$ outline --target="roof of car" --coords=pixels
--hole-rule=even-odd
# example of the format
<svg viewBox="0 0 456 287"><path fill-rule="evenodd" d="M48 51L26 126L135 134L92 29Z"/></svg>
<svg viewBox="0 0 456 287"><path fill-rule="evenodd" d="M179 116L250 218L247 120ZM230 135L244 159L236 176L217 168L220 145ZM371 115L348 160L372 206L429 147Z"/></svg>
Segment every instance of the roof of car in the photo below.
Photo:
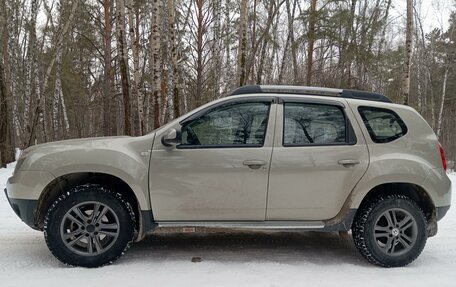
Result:
<svg viewBox="0 0 456 287"><path fill-rule="evenodd" d="M370 92L346 89L327 88L319 87L300 86L278 85L247 85L236 89L230 94L233 95L262 94L287 94L308 95L329 96L347 98L375 101L381 102L392 103L392 102L389 98L382 94Z"/></svg>

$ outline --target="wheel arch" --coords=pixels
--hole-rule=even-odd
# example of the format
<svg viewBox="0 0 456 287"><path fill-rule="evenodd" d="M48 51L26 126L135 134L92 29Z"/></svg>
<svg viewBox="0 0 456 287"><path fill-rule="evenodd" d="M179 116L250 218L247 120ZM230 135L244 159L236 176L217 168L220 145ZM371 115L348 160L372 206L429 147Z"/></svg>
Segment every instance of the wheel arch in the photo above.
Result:
<svg viewBox="0 0 456 287"><path fill-rule="evenodd" d="M116 176L110 174L97 172L78 172L63 175L56 178L47 185L39 197L35 217L35 226L41 230L43 229L44 219L47 210L54 201L63 193L72 188L86 183L99 184L107 187L122 195L125 200L130 203L134 212L136 220L136 229L138 232L142 230L142 213L138 199L132 188L122 179Z"/></svg>
<svg viewBox="0 0 456 287"><path fill-rule="evenodd" d="M424 212L427 221L429 222L435 219L436 214L436 210L435 205L432 199L427 191L421 186L413 183L405 182L391 182L389 183L383 183L376 186L370 189L360 202L357 213L367 204L376 198L380 196L384 196L396 194L405 196L416 202Z"/></svg>

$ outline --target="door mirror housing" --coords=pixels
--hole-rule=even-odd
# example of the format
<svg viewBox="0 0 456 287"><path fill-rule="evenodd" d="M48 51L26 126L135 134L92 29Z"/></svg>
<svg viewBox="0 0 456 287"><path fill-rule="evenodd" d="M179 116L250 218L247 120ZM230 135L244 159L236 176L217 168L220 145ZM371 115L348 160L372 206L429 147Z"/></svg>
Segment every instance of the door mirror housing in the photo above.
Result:
<svg viewBox="0 0 456 287"><path fill-rule="evenodd" d="M181 131L173 128L171 129L169 129L162 138L161 141L163 145L168 146L175 146L181 143L182 138L181 133Z"/></svg>

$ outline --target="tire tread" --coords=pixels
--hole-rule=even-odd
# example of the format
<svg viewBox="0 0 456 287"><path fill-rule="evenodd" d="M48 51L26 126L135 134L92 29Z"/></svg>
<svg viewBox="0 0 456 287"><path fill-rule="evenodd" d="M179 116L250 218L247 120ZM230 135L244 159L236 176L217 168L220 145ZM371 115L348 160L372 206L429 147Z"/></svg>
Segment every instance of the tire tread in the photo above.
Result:
<svg viewBox="0 0 456 287"><path fill-rule="evenodd" d="M411 203L416 209L423 217L425 220L425 215L422 209L418 205L417 203L406 196L397 194L391 194L393 195L380 196L375 198L367 203L360 211L355 217L353 224L352 231L353 240L356 247L361 254L366 260L372 264L383 267L388 268L403 266L405 266L413 262L421 253L424 248L425 242L419 250L417 250L409 260L404 264L396 265L398 264L390 264L378 259L366 245L365 231L365 227L367 222L374 210L380 202L387 200L398 200L396 199L404 200ZM426 242L427 237L425 235L425 240ZM424 230L426 233L426 225Z"/></svg>
<svg viewBox="0 0 456 287"><path fill-rule="evenodd" d="M75 267L80 266L92 268L96 268L101 267L112 264L117 260L130 248L130 244L133 240L134 236L134 231L130 236L129 240L122 252L115 257L109 261L101 264L78 265L69 263L68 261L64 259L58 251L53 248L53 244L49 243L49 228L51 219L54 212L58 206L68 198L73 195L82 192L87 192L95 190L116 198L123 207L127 210L131 220L134 226L136 220L135 215L131 206L127 201L125 201L120 193L117 193L101 185L97 184L88 183L81 185L77 186L63 193L51 204L46 213L44 220L44 224L43 229L44 233L44 237L47 245L52 254L61 262L68 266Z"/></svg>

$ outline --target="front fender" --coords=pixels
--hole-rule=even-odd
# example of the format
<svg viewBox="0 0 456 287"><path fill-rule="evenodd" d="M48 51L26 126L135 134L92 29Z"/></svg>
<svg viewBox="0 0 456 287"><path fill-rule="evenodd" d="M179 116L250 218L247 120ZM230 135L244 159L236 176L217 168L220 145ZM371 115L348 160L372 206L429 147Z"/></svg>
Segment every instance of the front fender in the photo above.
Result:
<svg viewBox="0 0 456 287"><path fill-rule="evenodd" d="M124 181L134 192L140 206L141 210L150 210L150 205L148 185L148 179L150 155L150 151L153 141L153 135L133 138L130 137L110 139L110 138L64 143L66 142L47 144L35 149L27 155L20 169L30 171L46 171L52 174L56 178L69 174L91 172L108 174L116 177Z"/></svg>

